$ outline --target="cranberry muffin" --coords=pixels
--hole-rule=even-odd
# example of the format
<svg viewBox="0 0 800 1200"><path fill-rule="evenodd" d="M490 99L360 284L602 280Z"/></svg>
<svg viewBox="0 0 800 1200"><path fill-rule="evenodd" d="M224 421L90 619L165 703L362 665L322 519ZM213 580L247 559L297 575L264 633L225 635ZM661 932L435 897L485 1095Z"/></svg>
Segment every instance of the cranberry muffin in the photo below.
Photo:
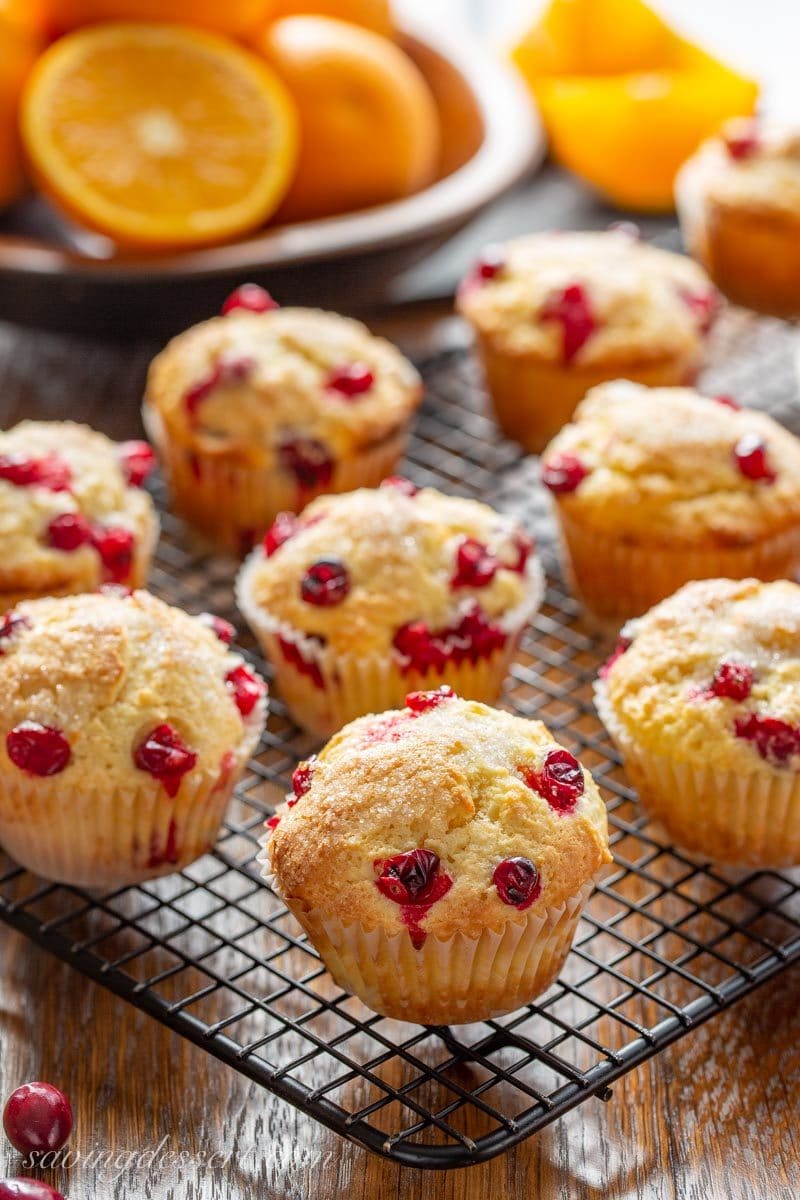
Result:
<svg viewBox="0 0 800 1200"><path fill-rule="evenodd" d="M591 613L614 623L643 612L690 580L716 577L772 579L790 577L800 568L800 441L766 414L738 407L730 397L707 398L690 389L649 389L627 381L616 381L592 390L577 409L574 420L557 436L542 456L542 479L552 492L561 534L564 563L575 590Z"/></svg>
<svg viewBox="0 0 800 1200"><path fill-rule="evenodd" d="M0 619L0 844L18 863L47 878L84 887L118 887L181 869L212 848L233 788L264 730L266 686L227 645L230 626L188 616L140 590L127 596L110 592L23 602Z"/></svg>
<svg viewBox="0 0 800 1200"><path fill-rule="evenodd" d="M146 442L115 443L87 427L73 423L25 421L0 434L0 614L23 598L91 591L108 581L138 587L146 581L159 527L152 500L141 488L156 461Z"/></svg>
<svg viewBox="0 0 800 1200"><path fill-rule="evenodd" d="M242 569L237 584L238 604L274 666L279 691L301 726L326 737L357 716L398 706L409 689L434 687L445 682L470 699L494 700L501 690L518 638L542 596L542 572L526 532L513 520L478 502L446 496L428 487L419 491L405 479L389 478L381 488L315 500L299 518L287 513L280 516Z"/></svg>
<svg viewBox="0 0 800 1200"><path fill-rule="evenodd" d="M601 867L609 861L605 807L592 777L540 722L527 721L458 697L447 687L408 695L405 709L362 718L345 727L318 755L295 770L292 795L271 822L261 861L266 877L307 932L337 983L383 1015L426 1024L447 1024L483 1020L521 1007L552 985L571 946L580 913Z"/></svg>
<svg viewBox="0 0 800 1200"><path fill-rule="evenodd" d="M316 495L375 485L393 470L404 452L409 426L421 397L421 380L413 367L389 341L372 336L363 324L335 314L305 308L277 308L265 293L250 286L233 294L220 317L201 323L172 340L150 365L143 418L164 462L176 510L220 548L245 553L280 511L299 511Z"/></svg>
<svg viewBox="0 0 800 1200"><path fill-rule="evenodd" d="M626 770L639 792L642 805L678 845L716 861L759 867L800 865L800 587L791 581L717 580L692 582L642 617L624 626L618 649L602 673L597 690L597 708L625 761Z"/></svg>
<svg viewBox="0 0 800 1200"><path fill-rule="evenodd" d="M783 128L749 119L738 119L726 125L718 136L705 142L681 169L676 182L676 199L684 240L691 253L703 264L720 289L735 303L780 317L795 319L800 316L800 128Z"/></svg>
<svg viewBox="0 0 800 1200"><path fill-rule="evenodd" d="M569 419L585 392L604 381L623 377L654 386L692 383L701 364L706 337L717 311L719 297L703 270L689 259L639 242L634 227L597 232L532 234L488 251L463 282L458 295L458 309L474 329L496 417L506 434L537 454Z"/></svg>

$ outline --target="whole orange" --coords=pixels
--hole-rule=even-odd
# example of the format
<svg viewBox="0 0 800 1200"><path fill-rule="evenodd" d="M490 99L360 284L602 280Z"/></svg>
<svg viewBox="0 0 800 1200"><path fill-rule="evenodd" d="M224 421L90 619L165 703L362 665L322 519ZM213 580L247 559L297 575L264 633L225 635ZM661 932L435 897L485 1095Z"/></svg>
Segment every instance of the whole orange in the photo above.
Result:
<svg viewBox="0 0 800 1200"><path fill-rule="evenodd" d="M322 15L350 22L368 29L387 37L393 37L395 29L389 0L275 0L272 11L275 19L296 15Z"/></svg>
<svg viewBox="0 0 800 1200"><path fill-rule="evenodd" d="M294 97L300 120L300 154L296 175L278 216L290 220L319 217L381 204L415 192L433 180L437 166L440 136L438 113L432 94L420 70L396 45L369 31L326 17L298 16L276 22L264 31L257 45Z"/></svg>
<svg viewBox="0 0 800 1200"><path fill-rule="evenodd" d="M233 36L244 35L260 26L269 16L273 0L49 0L54 25L63 32L83 25L110 20L157 21L193 25Z"/></svg>
<svg viewBox="0 0 800 1200"><path fill-rule="evenodd" d="M8 22L35 36L44 36L49 32L51 25L51 6L48 0L0 0L0 23Z"/></svg>
<svg viewBox="0 0 800 1200"><path fill-rule="evenodd" d="M0 10L0 207L6 206L18 197L25 188L25 176L21 144L18 127L18 110L23 87L37 57L40 47L37 37L22 27L7 20Z"/></svg>

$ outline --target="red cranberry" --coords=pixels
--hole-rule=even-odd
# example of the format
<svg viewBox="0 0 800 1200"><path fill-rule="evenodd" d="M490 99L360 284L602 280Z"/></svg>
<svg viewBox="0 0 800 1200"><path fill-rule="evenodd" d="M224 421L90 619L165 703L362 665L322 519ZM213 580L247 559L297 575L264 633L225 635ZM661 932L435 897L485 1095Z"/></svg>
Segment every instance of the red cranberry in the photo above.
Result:
<svg viewBox="0 0 800 1200"><path fill-rule="evenodd" d="M19 1178L0 1180L0 1200L64 1200L63 1195L43 1181L27 1178Z"/></svg>
<svg viewBox="0 0 800 1200"><path fill-rule="evenodd" d="M309 678L316 688L321 690L325 689L325 680L318 662L311 658L305 658L296 642L280 637L278 639L281 652L286 662L290 664L299 673ZM315 640L321 647L324 643L321 638Z"/></svg>
<svg viewBox="0 0 800 1200"><path fill-rule="evenodd" d="M178 792L182 777L188 772L193 769L197 762L197 754L189 748L179 734L168 724L164 723L154 728L134 750L133 759L137 768L146 772L161 783L169 796L174 797Z"/></svg>
<svg viewBox="0 0 800 1200"><path fill-rule="evenodd" d="M739 470L746 478L758 482L774 482L776 475L770 464L766 446L763 440L756 434L745 434L739 439L734 448L733 454Z"/></svg>
<svg viewBox="0 0 800 1200"><path fill-rule="evenodd" d="M425 621L415 621L402 626L394 636L393 645L400 655L408 660L408 665L424 675L430 668L439 671L447 664L448 652L442 638L433 634Z"/></svg>
<svg viewBox="0 0 800 1200"><path fill-rule="evenodd" d="M486 282L491 281L503 272L505 265L505 256L501 246L487 246L475 264L474 273L479 280Z"/></svg>
<svg viewBox="0 0 800 1200"><path fill-rule="evenodd" d="M680 296L694 314L701 332L708 333L711 329L718 314L720 306L719 294L713 289L709 289L703 292L696 292L686 289L680 289Z"/></svg>
<svg viewBox="0 0 800 1200"><path fill-rule="evenodd" d="M575 491L589 474L589 470L576 455L568 453L561 453L553 456L542 464L542 481L547 488L556 495L567 494Z"/></svg>
<svg viewBox="0 0 800 1200"><path fill-rule="evenodd" d="M757 153L760 147L760 141L757 124L752 122L748 125L737 125L733 130L723 133L723 140L730 157L736 161L747 159Z"/></svg>
<svg viewBox="0 0 800 1200"><path fill-rule="evenodd" d="M530 555L533 553L535 546L533 539L524 531L521 530L514 534L513 542L517 555L515 562L511 565L510 569L521 574L525 572Z"/></svg>
<svg viewBox="0 0 800 1200"><path fill-rule="evenodd" d="M794 726L782 720L757 713L750 713L736 718L734 725L736 736L753 742L762 758L778 766L785 765L789 759L800 755L800 726Z"/></svg>
<svg viewBox="0 0 800 1200"><path fill-rule="evenodd" d="M711 695L722 698L726 698L739 702L746 700L751 693L755 677L753 669L746 664L729 661L720 664L716 670L709 690Z"/></svg>
<svg viewBox="0 0 800 1200"><path fill-rule="evenodd" d="M456 554L456 570L450 581L451 588L455 589L461 587L481 588L490 584L501 564L485 545L476 539L467 537L459 544Z"/></svg>
<svg viewBox="0 0 800 1200"><path fill-rule="evenodd" d="M47 528L46 539L49 547L65 552L73 552L92 541L93 535L92 527L88 521L82 514L75 512L66 512L53 518Z"/></svg>
<svg viewBox="0 0 800 1200"><path fill-rule="evenodd" d="M27 1155L36 1152L57 1152L67 1143L73 1128L73 1115L70 1101L64 1093L49 1083L41 1082L32 1082L22 1085L13 1092L6 1103L3 1115L3 1125L7 1138L18 1152Z"/></svg>
<svg viewBox="0 0 800 1200"><path fill-rule="evenodd" d="M541 883L538 868L530 859L523 857L512 857L499 862L493 874L493 881L502 902L521 911L531 906L541 893Z"/></svg>
<svg viewBox="0 0 800 1200"><path fill-rule="evenodd" d="M226 620L216 615L209 613L201 613L197 618L202 624L209 628L222 643L229 646L233 643L236 637L237 633L235 626Z"/></svg>
<svg viewBox="0 0 800 1200"><path fill-rule="evenodd" d="M593 313L589 298L583 286L579 284L573 284L554 294L550 297L541 311L540 316L541 321L556 321L561 323L563 335L563 358L566 363L570 363L597 328L597 321Z"/></svg>
<svg viewBox="0 0 800 1200"><path fill-rule="evenodd" d="M153 472L156 465L156 457L154 451L147 442L139 440L132 440L120 444L118 448L119 461L129 486L136 487L141 487Z"/></svg>
<svg viewBox="0 0 800 1200"><path fill-rule="evenodd" d="M295 800L304 796L310 789L312 782L313 774L317 759L315 755L310 758L300 763L295 769L292 776L292 784Z"/></svg>
<svg viewBox="0 0 800 1200"><path fill-rule="evenodd" d="M506 646L507 634L497 625L491 622L484 610L475 603L449 632L449 654L456 665L466 661L477 663L480 659L489 657L498 650Z"/></svg>
<svg viewBox="0 0 800 1200"><path fill-rule="evenodd" d="M206 375L188 388L184 395L184 402L190 418L195 418L199 406L218 386L243 380L249 375L255 364L251 356L232 356L223 354L209 369Z"/></svg>
<svg viewBox="0 0 800 1200"><path fill-rule="evenodd" d="M523 775L527 784L542 795L553 809L562 814L568 814L573 811L585 789L584 776L579 762L571 753L564 749L553 749L546 754L542 768L538 772L531 768L524 768Z"/></svg>
<svg viewBox="0 0 800 1200"><path fill-rule="evenodd" d="M449 685L442 685L438 689L427 691L418 691L410 693L406 696L405 705L418 715L438 707L447 700L455 698L455 693Z"/></svg>
<svg viewBox="0 0 800 1200"><path fill-rule="evenodd" d="M266 693L266 688L263 682L251 669L244 665L240 665L228 673L226 677L226 683L232 695L234 701L241 715L245 717L251 714Z"/></svg>
<svg viewBox="0 0 800 1200"><path fill-rule="evenodd" d="M0 656L2 656L8 645L18 633L27 628L31 628L31 622L27 617L20 615L13 611L9 611L0 620Z"/></svg>
<svg viewBox="0 0 800 1200"><path fill-rule="evenodd" d="M287 541L297 533L302 525L295 514L290 512L281 512L276 517L264 536L263 547L266 557L270 557Z"/></svg>
<svg viewBox="0 0 800 1200"><path fill-rule="evenodd" d="M279 305L266 290L254 283L244 283L235 289L224 301L221 311L222 315L227 315L232 312L239 309L257 313L261 313L278 309Z"/></svg>
<svg viewBox="0 0 800 1200"><path fill-rule="evenodd" d="M326 381L327 389L335 391L348 399L355 399L371 390L374 384L374 374L365 364L358 362L346 364L331 371Z"/></svg>
<svg viewBox="0 0 800 1200"><path fill-rule="evenodd" d="M94 547L98 553L106 573L111 581L119 583L123 582L129 577L133 560L135 542L134 537L130 530L120 527L95 527L92 538Z"/></svg>
<svg viewBox="0 0 800 1200"><path fill-rule="evenodd" d="M420 848L402 853L383 861L377 860L374 866L378 875L376 885L383 895L400 905L430 905L443 896L452 887L452 880L445 874L440 874L440 857L431 850Z"/></svg>
<svg viewBox="0 0 800 1200"><path fill-rule="evenodd" d="M276 829L279 824L281 819L279 815L274 815L267 819L266 824L268 828L272 830Z"/></svg>
<svg viewBox="0 0 800 1200"><path fill-rule="evenodd" d="M393 489L410 498L416 497L420 489L411 481L401 476L389 476L382 481L380 485L380 489Z"/></svg>
<svg viewBox="0 0 800 1200"><path fill-rule="evenodd" d="M72 473L70 467L54 453L39 459L0 455L0 479L15 486L24 487L37 486L55 492L69 490L72 480Z"/></svg>
<svg viewBox="0 0 800 1200"><path fill-rule="evenodd" d="M347 567L337 558L332 557L317 560L309 567L301 582L301 596L304 602L318 607L330 607L342 603L349 593L351 585Z"/></svg>
<svg viewBox="0 0 800 1200"><path fill-rule="evenodd" d="M324 487L330 483L333 472L333 461L326 446L315 438L303 438L285 442L278 449L279 460L282 467L294 476L300 489L305 491L309 491Z"/></svg>
<svg viewBox="0 0 800 1200"><path fill-rule="evenodd" d="M32 721L26 721L13 728L6 736L6 746L8 755L15 766L29 774L42 777L53 776L64 770L69 763L71 756L70 744L61 730Z"/></svg>
<svg viewBox="0 0 800 1200"><path fill-rule="evenodd" d="M734 411L741 411L741 406L732 396L725 394L719 394L712 397L717 403Z"/></svg>
<svg viewBox="0 0 800 1200"><path fill-rule="evenodd" d="M615 649L599 670L599 677L603 679L607 678L613 666L624 654L630 647L632 643L632 639L623 635L621 635L618 639Z"/></svg>

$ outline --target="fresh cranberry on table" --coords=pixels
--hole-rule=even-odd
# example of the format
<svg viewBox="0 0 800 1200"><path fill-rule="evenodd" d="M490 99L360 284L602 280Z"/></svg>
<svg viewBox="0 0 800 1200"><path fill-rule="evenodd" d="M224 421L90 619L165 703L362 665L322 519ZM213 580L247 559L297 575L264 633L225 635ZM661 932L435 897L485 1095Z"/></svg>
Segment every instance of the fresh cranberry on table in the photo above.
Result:
<svg viewBox="0 0 800 1200"><path fill-rule="evenodd" d="M67 1143L73 1128L73 1115L70 1101L64 1093L49 1083L36 1081L25 1084L15 1090L8 1099L3 1114L3 1125L7 1138L20 1154L30 1154L34 1152L59 1151Z"/></svg>
<svg viewBox="0 0 800 1200"><path fill-rule="evenodd" d="M374 374L370 368L362 363L356 362L343 365L331 371L326 381L326 388L336 392L348 400L354 400L371 390L375 381Z"/></svg>
<svg viewBox="0 0 800 1200"><path fill-rule="evenodd" d="M46 1183L40 1180L19 1177L11 1179L0 1180L0 1200L65 1200L64 1196Z"/></svg>
<svg viewBox="0 0 800 1200"><path fill-rule="evenodd" d="M32 721L25 721L10 730L6 737L6 745L8 756L14 765L29 774L41 777L48 777L58 774L66 768L71 758L71 750L69 742L61 730Z"/></svg>
<svg viewBox="0 0 800 1200"><path fill-rule="evenodd" d="M599 326L584 286L573 283L550 296L540 313L540 321L556 321L562 325L562 350L564 362L570 363Z"/></svg>
<svg viewBox="0 0 800 1200"><path fill-rule="evenodd" d="M310 565L301 582L301 596L304 602L317 607L329 607L337 605L344 601L350 590L350 578L345 564L334 556L318 560Z"/></svg>
<svg viewBox="0 0 800 1200"><path fill-rule="evenodd" d="M147 442L139 440L132 440L120 444L118 448L118 455L121 467L128 483L131 487L142 487L154 470L156 465L156 457L154 451Z"/></svg>
<svg viewBox="0 0 800 1200"><path fill-rule="evenodd" d="M530 859L523 857L512 857L499 862L493 874L493 880L499 896L504 903L521 911L527 909L537 899L541 892L541 883L538 869Z"/></svg>
<svg viewBox="0 0 800 1200"><path fill-rule="evenodd" d="M183 776L195 767L198 755L188 747L178 732L167 723L163 723L152 730L135 749L133 756L136 767L146 772L160 782L169 796L173 797L177 794Z"/></svg>
<svg viewBox="0 0 800 1200"><path fill-rule="evenodd" d="M562 453L554 455L542 463L542 482L550 491L557 495L568 494L575 491L589 474L589 470L576 455L568 453Z"/></svg>
<svg viewBox="0 0 800 1200"><path fill-rule="evenodd" d="M261 313L277 309L279 305L265 289L254 283L244 283L234 290L224 301L221 311L222 315L227 315L232 312L238 310Z"/></svg>
<svg viewBox="0 0 800 1200"><path fill-rule="evenodd" d="M522 773L526 783L544 797L551 808L563 815L572 813L585 789L584 776L578 760L566 749L558 748L548 751L539 771L529 767L523 768Z"/></svg>

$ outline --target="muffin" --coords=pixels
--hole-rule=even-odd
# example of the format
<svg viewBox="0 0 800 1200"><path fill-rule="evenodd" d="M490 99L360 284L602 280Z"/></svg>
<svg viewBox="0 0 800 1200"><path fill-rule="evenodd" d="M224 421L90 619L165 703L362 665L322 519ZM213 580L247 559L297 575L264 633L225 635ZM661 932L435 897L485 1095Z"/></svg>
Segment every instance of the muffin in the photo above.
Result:
<svg viewBox="0 0 800 1200"><path fill-rule="evenodd" d="M294 793L274 819L260 860L267 879L307 932L337 984L383 1015L424 1024L449 1024L483 1020L519 1008L551 986L570 948L578 920L599 869L609 860L605 806L591 776L540 722L527 721L454 696L448 687L408 695L406 709L361 718L344 728L316 757L300 765L293 778Z"/></svg>
<svg viewBox="0 0 800 1200"><path fill-rule="evenodd" d="M706 268L720 289L734 302L778 317L800 318L800 130L782 128L740 118L727 124L718 136L703 143L682 168L676 180L676 200L686 247Z"/></svg>
<svg viewBox="0 0 800 1200"><path fill-rule="evenodd" d="M220 622L218 636L206 618L195 619L141 591L125 596L111 592L23 602L0 619L0 844L18 863L49 879L89 888L122 886L182 869L213 847L231 793L264 729L266 686L225 643L231 628Z"/></svg>
<svg viewBox="0 0 800 1200"><path fill-rule="evenodd" d="M390 477L382 488L315 500L299 518L283 513L242 568L237 583L238 604L274 667L277 686L297 722L318 736L327 736L355 717L401 705L408 690L448 684L469 698L490 701L498 696L521 631L541 600L544 580L529 537L515 521L475 501L446 496L428 487L419 491L407 481Z"/></svg>
<svg viewBox="0 0 800 1200"><path fill-rule="evenodd" d="M0 615L24 598L91 591L107 581L135 587L145 583L160 528L151 499L141 488L155 461L151 448L144 442L115 443L85 426L71 423L24 421L9 430L0 431Z"/></svg>
<svg viewBox="0 0 800 1200"><path fill-rule="evenodd" d="M574 419L545 450L541 477L553 494L562 541L563 560L573 588L593 615L614 623L643 612L690 580L716 577L773 579L792 576L800 566L800 441L764 413L740 408L728 397L706 398L689 389L650 389L625 381L616 381L592 390L579 407Z"/></svg>
<svg viewBox="0 0 800 1200"><path fill-rule="evenodd" d="M199 324L172 340L150 365L143 420L162 457L177 511L219 547L235 552L247 551L280 511L300 511L314 496L376 485L395 468L405 449L410 422L421 398L421 380L413 367L390 342L372 336L363 324L331 313L301 308L255 310L259 289L245 291L226 302L225 315Z"/></svg>
<svg viewBox="0 0 800 1200"><path fill-rule="evenodd" d="M457 307L475 331L486 379L498 422L507 435L537 454L569 419L588 389L608 380L623 377L656 387L692 383L702 360L706 336L717 310L717 294L703 270L689 259L643 244L624 227L603 232L533 234L487 252L461 285Z"/></svg>
<svg viewBox="0 0 800 1200"><path fill-rule="evenodd" d="M791 581L715 580L692 582L644 616L625 625L617 652L603 671L597 689L597 708L625 762L626 770L650 816L659 821L676 844L714 861L759 867L800 865L800 587Z"/></svg>

